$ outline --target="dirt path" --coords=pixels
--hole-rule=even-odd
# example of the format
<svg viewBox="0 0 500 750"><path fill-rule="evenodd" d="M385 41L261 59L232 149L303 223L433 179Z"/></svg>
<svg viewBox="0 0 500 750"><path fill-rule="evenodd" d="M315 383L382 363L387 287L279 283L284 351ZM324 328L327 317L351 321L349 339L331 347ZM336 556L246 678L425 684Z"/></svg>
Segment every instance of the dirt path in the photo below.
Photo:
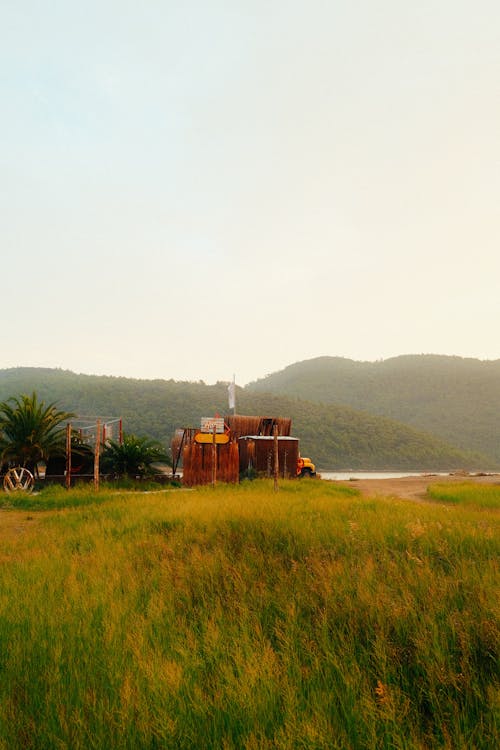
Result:
<svg viewBox="0 0 500 750"><path fill-rule="evenodd" d="M437 483L461 483L465 481L470 481L482 484L500 484L500 474L481 476L462 474L444 476L431 474L424 476L412 476L400 478L347 480L350 485L360 490L363 495L374 497L397 497L417 501L424 500L429 485Z"/></svg>

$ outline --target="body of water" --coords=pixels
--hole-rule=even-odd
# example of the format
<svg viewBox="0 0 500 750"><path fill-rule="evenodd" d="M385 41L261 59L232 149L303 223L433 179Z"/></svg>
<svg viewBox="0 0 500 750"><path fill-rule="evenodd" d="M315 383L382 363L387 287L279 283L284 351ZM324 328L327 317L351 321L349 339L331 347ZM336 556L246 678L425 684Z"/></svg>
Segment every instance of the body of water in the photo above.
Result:
<svg viewBox="0 0 500 750"><path fill-rule="evenodd" d="M396 472L378 472L362 471L358 472L354 471L351 472L347 471L340 472L326 471L319 471L321 478L327 480L343 480L347 481L351 479L394 479L412 476L448 476L451 472L420 472L416 471Z"/></svg>

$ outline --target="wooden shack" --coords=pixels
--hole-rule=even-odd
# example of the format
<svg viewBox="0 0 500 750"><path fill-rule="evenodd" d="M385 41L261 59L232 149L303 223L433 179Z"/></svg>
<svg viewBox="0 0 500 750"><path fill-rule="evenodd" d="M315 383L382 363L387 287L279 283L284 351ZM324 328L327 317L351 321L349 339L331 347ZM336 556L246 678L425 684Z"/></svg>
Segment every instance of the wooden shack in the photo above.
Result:
<svg viewBox="0 0 500 750"><path fill-rule="evenodd" d="M277 429L280 476L285 477L295 476L299 447L299 440L290 436L291 428L291 419L287 418L267 416L230 415L223 417L206 418L201 421L201 429L185 428L176 430L172 443L173 468L174 474L181 460L183 469L183 485L190 486L209 484L217 481L238 483L241 474L251 473L266 476L272 476L274 442L274 430Z"/></svg>
<svg viewBox="0 0 500 750"><path fill-rule="evenodd" d="M237 441L231 438L230 431L224 419L219 417L201 419L201 429L191 428L177 429L172 442L173 470L174 474L182 460L183 474L183 485L192 486L221 482L237 483L239 479L239 458Z"/></svg>

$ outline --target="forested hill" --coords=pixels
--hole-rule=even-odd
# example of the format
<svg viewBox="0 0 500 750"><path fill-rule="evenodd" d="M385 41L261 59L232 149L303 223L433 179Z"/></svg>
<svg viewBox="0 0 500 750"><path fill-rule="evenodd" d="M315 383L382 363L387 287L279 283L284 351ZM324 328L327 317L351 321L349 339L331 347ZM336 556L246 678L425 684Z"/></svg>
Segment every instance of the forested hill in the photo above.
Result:
<svg viewBox="0 0 500 750"><path fill-rule="evenodd" d="M500 360L490 361L447 356L427 355L399 356L378 362L361 362L335 357L322 357L297 363L246 386L250 392L272 392L319 402L340 404L390 418L435 435L464 449L478 451L491 457L497 465L500 460Z"/></svg>
<svg viewBox="0 0 500 750"><path fill-rule="evenodd" d="M304 456L309 454L321 469L417 469L426 470L462 468L476 469L491 468L487 460L455 448L434 437L423 434L393 421L332 404L326 406L297 399L237 388L238 413L283 416L290 416L293 421L293 433L301 439L301 449ZM154 437L168 445L176 427L199 425L200 417L227 413L227 387L223 382L210 387L200 382L178 382L171 380L139 380L116 377L82 375L63 370L39 368L0 369L0 400L36 391L40 399L82 416L123 417L124 431Z"/></svg>

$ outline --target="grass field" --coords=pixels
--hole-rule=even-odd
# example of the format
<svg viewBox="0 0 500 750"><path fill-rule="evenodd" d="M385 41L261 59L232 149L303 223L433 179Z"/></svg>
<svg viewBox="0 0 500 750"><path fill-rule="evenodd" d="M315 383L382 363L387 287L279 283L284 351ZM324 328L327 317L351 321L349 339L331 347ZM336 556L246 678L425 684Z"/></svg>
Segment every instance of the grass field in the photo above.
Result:
<svg viewBox="0 0 500 750"><path fill-rule="evenodd" d="M150 493L49 489L31 498L0 497L0 749L39 748L100 750L156 748L279 749L419 748L497 749L500 700L498 660L499 634L499 488L435 485L424 503L362 498L353 487L324 482L283 482L277 494L266 481L191 490L173 489Z"/></svg>

